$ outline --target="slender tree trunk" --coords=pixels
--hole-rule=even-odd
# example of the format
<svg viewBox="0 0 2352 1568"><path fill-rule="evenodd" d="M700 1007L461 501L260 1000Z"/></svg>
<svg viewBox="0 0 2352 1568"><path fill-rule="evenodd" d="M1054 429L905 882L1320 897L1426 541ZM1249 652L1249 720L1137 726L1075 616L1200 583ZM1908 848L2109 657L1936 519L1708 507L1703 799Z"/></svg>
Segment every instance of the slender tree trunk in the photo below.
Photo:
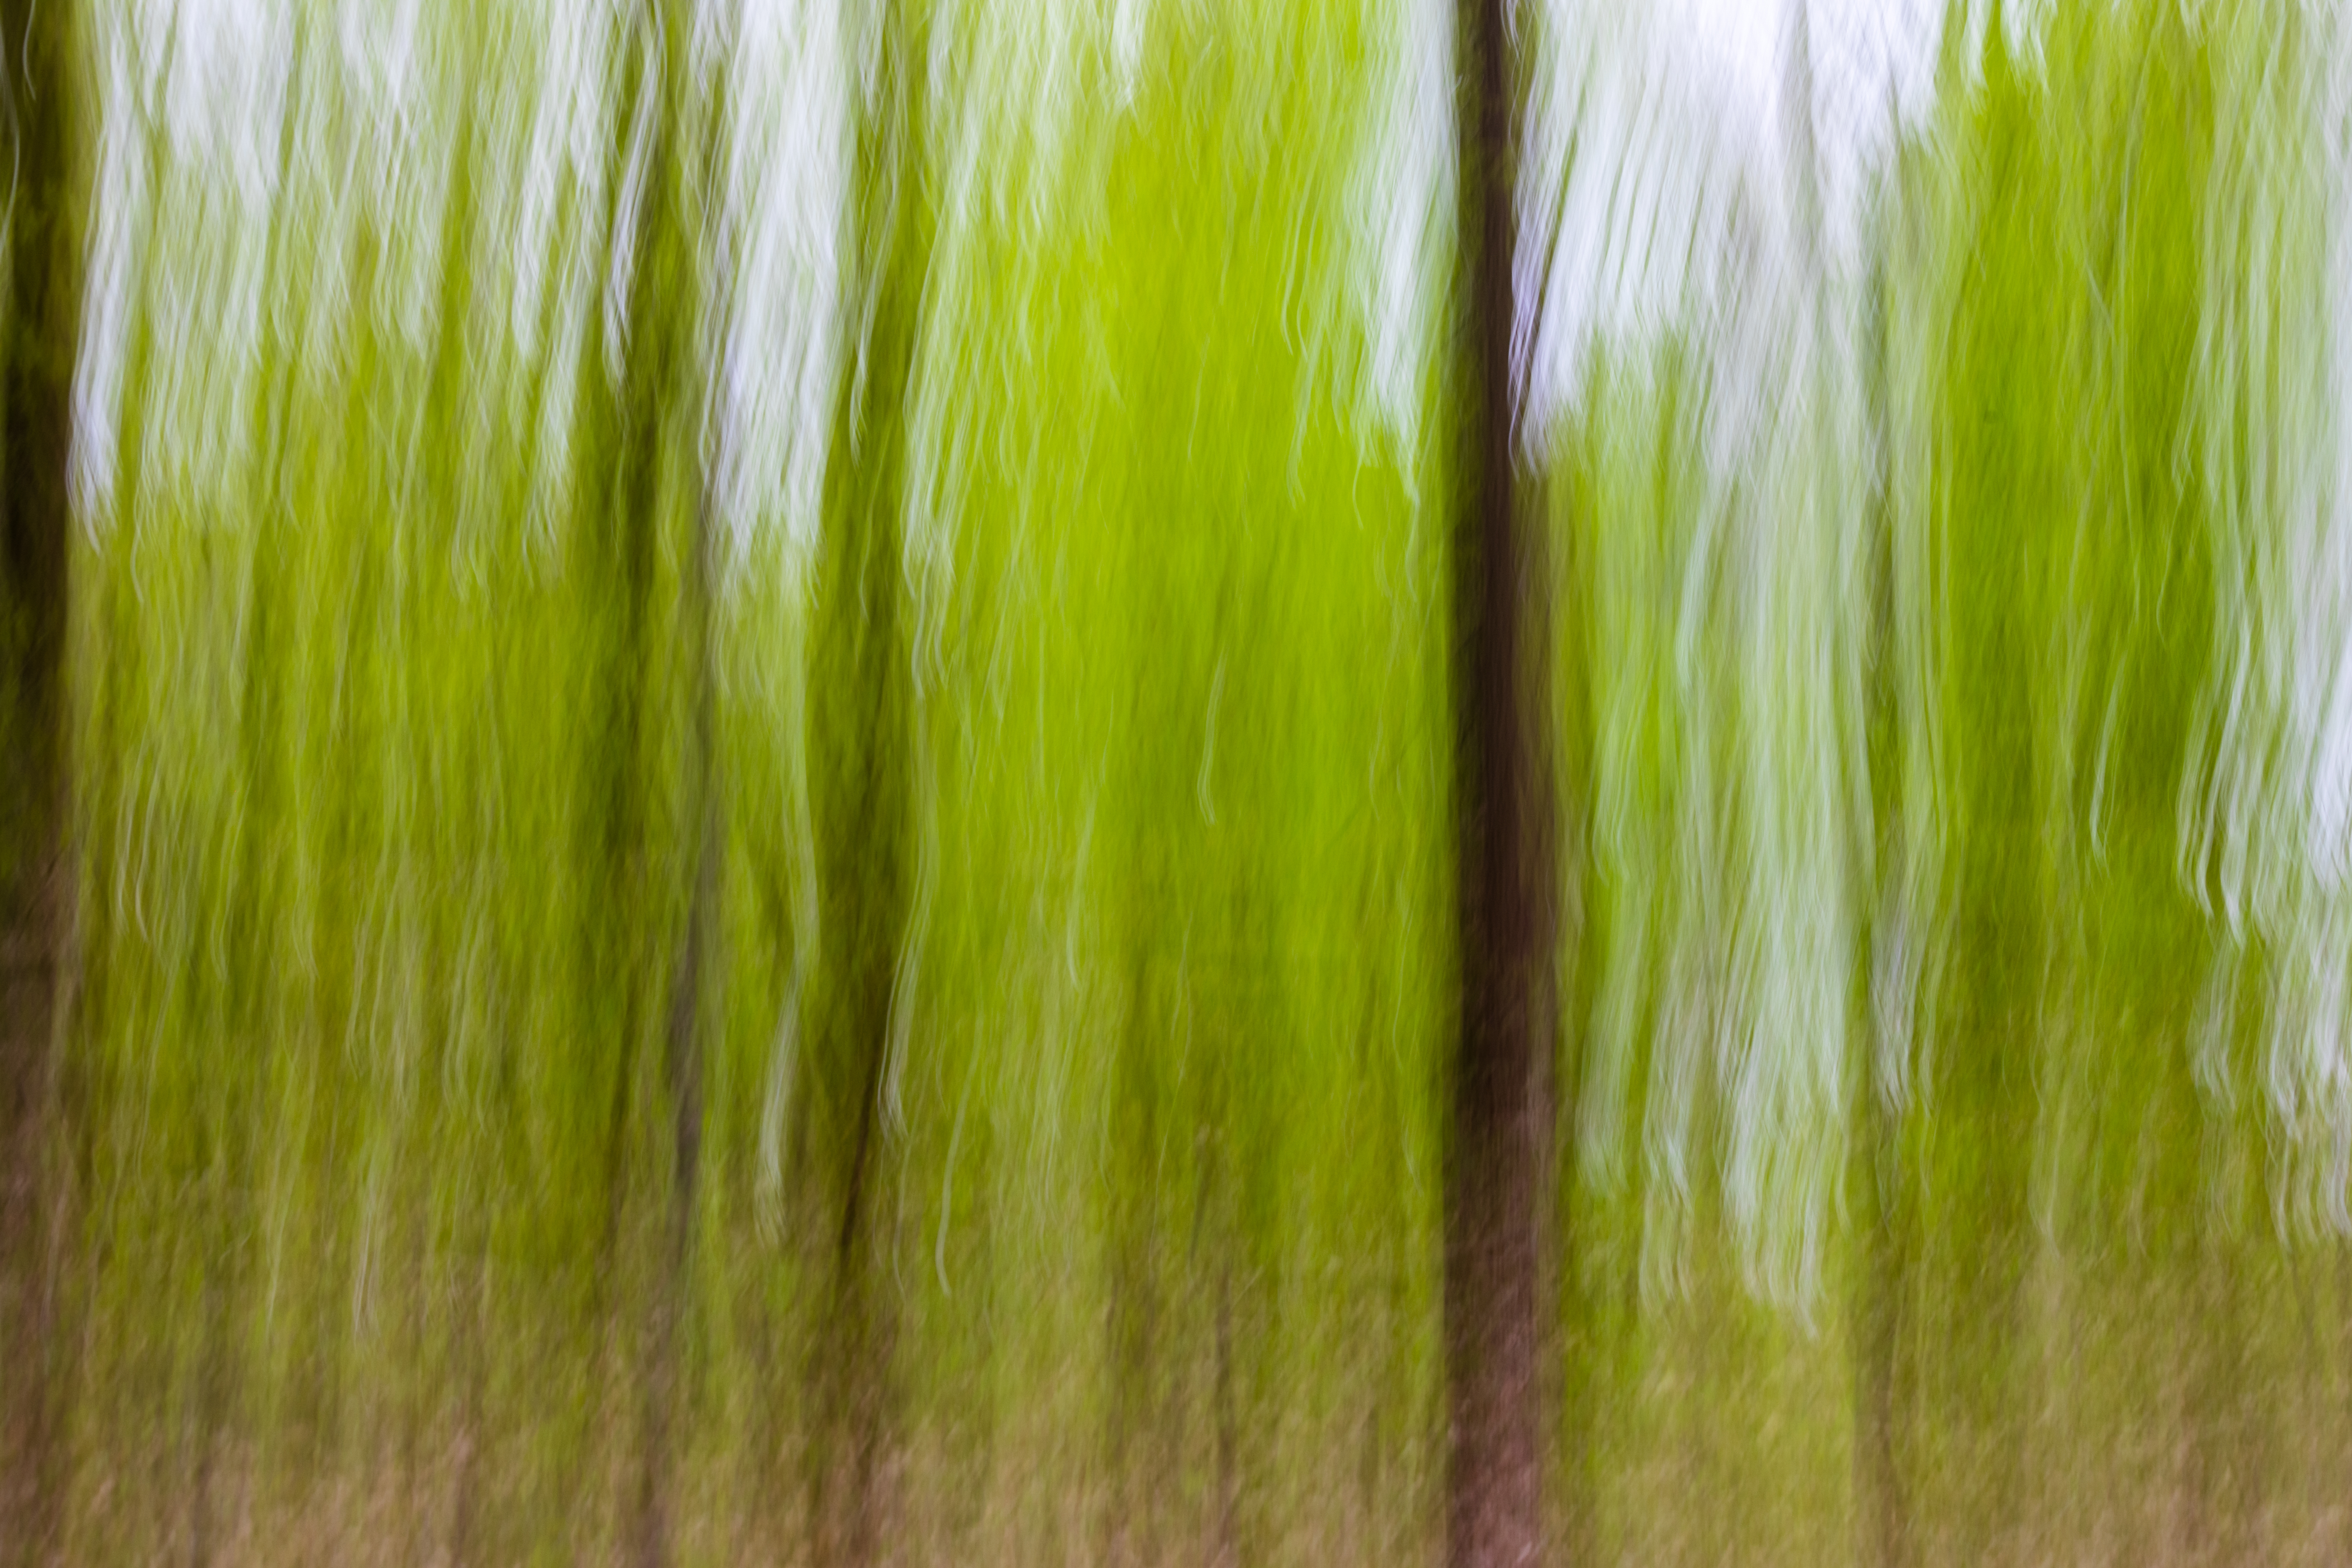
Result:
<svg viewBox="0 0 2352 1568"><path fill-rule="evenodd" d="M1457 741L1457 875L1461 996L1445 1181L1444 1313L1448 1396L1447 1556L1454 1568L1517 1568L1541 1554L1538 1217L1550 1131L1549 1076L1557 1009L1556 805L1547 688L1549 581L1538 532L1520 513L1511 377L1516 121L1503 0L1464 0L1460 21L1459 184L1465 362L1459 368L1465 437L1453 563Z"/></svg>
<svg viewBox="0 0 2352 1568"><path fill-rule="evenodd" d="M721 816L716 768L715 660L711 605L715 544L711 494L698 439L694 445L696 492L676 628L688 685L688 723L679 766L684 839L656 855L637 788L624 781L625 802L615 808L623 852L639 865L684 872L688 897L679 947L669 974L659 1082L669 1110L667 1202L662 1205L659 1249L646 1310L636 1493L627 1523L629 1558L640 1568L660 1568L673 1557L673 1483L684 1391L682 1337L688 1308L703 1128L701 1054L709 1024L719 893ZM627 605L619 679L635 694L618 763L624 773L652 763L643 741L648 706L667 683L652 646L652 594L664 500L662 458L691 394L689 340L697 247L679 178L688 101L688 20L681 5L652 0L634 17L640 33L622 129L642 117L646 163L634 237L620 418L620 534ZM630 1084L635 1080L643 1012L632 1005L618 1068L612 1136L614 1215L620 1206Z"/></svg>
<svg viewBox="0 0 2352 1568"><path fill-rule="evenodd" d="M1903 1426L1896 1385L1912 1244L1910 1195L1905 1190L1901 1152L1904 1116L1901 1085L1892 1081L1886 1068L1897 1053L1907 1052L1908 1009L1879 993L1912 959L1895 945L1910 940L1900 915L1900 867L1890 868L1886 857L1897 853L1896 810L1885 784L1897 777L1893 731L1898 721L1892 691L1891 511L1882 503L1876 530L1871 664L1871 768L1877 818L1876 900L1864 952L1864 1030L1856 1191L1860 1199L1856 1221L1864 1253L1856 1304L1854 1482L1863 1536L1861 1559L1868 1568L1898 1568L1910 1560L1910 1521L1900 1457Z"/></svg>
<svg viewBox="0 0 2352 1568"><path fill-rule="evenodd" d="M627 1194L626 1153L643 1047L657 996L645 951L656 928L647 915L659 903L648 777L656 763L646 735L664 697L655 639L665 437L677 386L677 304L665 293L683 280L667 274L674 258L674 153L677 104L662 0L646 0L621 12L616 47L626 53L628 72L614 118L610 162L616 188L624 185L642 120L644 167L629 236L629 293L621 328L619 387L609 388L603 353L592 357L588 374L609 400L601 431L590 421L590 463L611 466L591 481L604 486L596 549L614 574L619 624L602 683L610 709L604 732L606 771L601 823L607 904L593 931L587 984L620 986L620 1030L606 1138L607 1211L602 1257L605 1275L614 1272ZM630 210L615 197L612 238L619 245L619 219Z"/></svg>
<svg viewBox="0 0 2352 1568"><path fill-rule="evenodd" d="M671 1115L672 1167L664 1241L663 1273L652 1305L636 1560L641 1568L659 1568L670 1560L670 1488L682 1374L680 1338L688 1297L702 1142L702 1052L712 1013L713 948L718 935L722 820L716 763L716 679L710 609L715 543L708 483L695 510L684 633L694 641L688 795L693 884L667 1020L664 1078Z"/></svg>
<svg viewBox="0 0 2352 1568"><path fill-rule="evenodd" d="M71 827L67 649L69 595L71 383L80 310L79 208L74 179L76 7L67 0L8 0L0 9L0 70L16 173L12 203L0 437L0 682L13 783L0 785L0 1562L36 1561L47 1553L58 1520L58 1299L65 1225L63 1209L44 1204L49 1142L57 1118L58 1057L69 991L76 892Z"/></svg>
<svg viewBox="0 0 2352 1568"><path fill-rule="evenodd" d="M863 337L848 344L828 471L811 679L816 768L812 783L818 822L819 963L809 1054L813 1063L794 1159L814 1162L826 1196L832 1304L811 1348L818 1433L813 1450L816 1552L820 1563L870 1563L888 1541L891 1375L897 1320L883 1268L895 1199L887 1164L898 967L909 931L916 731L911 638L901 584L908 416L930 237L923 121L924 0L883 0L878 58L859 128L852 199L858 268L851 321L864 322Z"/></svg>
<svg viewBox="0 0 2352 1568"><path fill-rule="evenodd" d="M1854 1479L1864 1534L1863 1561L1870 1568L1897 1568L1910 1560L1910 1521L1898 1451L1902 1430L1895 1384L1911 1247L1910 1210L1902 1173L1903 1089L1888 1072L1889 1064L1909 1049L1907 997L1881 991L1897 985L1913 958L1899 946L1911 939L1903 920L1900 832L1898 706L1895 691L1893 513L1882 472L1874 509L1867 700L1875 855L1866 866L1864 895L1874 900L1863 954L1864 1042L1857 1222L1864 1251L1858 1289ZM1870 426L1883 464L1887 437L1883 377L1873 375L1868 390Z"/></svg>
<svg viewBox="0 0 2352 1568"><path fill-rule="evenodd" d="M666 1221L664 1276L656 1284L648 1361L636 1563L643 1568L660 1568L670 1560L670 1484L682 1375L680 1338L687 1300L702 1141L701 1052L710 1008L708 994L718 915L721 816L714 781L715 680L709 642L709 519L707 504L698 508L693 595L698 602L691 619L703 645L695 677L692 752L695 878L667 1025L664 1082L671 1102L673 1165Z"/></svg>

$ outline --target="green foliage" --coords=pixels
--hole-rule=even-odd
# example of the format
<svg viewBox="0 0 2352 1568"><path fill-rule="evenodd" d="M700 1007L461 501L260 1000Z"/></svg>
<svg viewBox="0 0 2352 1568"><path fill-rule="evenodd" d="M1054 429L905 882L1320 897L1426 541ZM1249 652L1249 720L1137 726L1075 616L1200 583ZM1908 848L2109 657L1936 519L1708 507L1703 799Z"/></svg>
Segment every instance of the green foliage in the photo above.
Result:
<svg viewBox="0 0 2352 1568"><path fill-rule="evenodd" d="M902 1551L940 1560L1426 1558L1438 1539L1441 1083L1455 1008L1445 577L1448 225L1430 18L1388 4L1003 6L903 0L730 19L599 6L253 9L252 29L121 2L89 13L98 113L71 615L79 961L58 1191L71 1196L68 1557L579 1559L618 1550L656 1304L685 1304L674 1519L693 1560L788 1554L811 1537L844 1358L866 1357ZM1899 1242L1896 1466L1922 1529L1958 1554L2153 1552L2177 1515L2247 1558L2307 1550L2351 1373L2341 1256L2346 875L2325 808L2351 616L2333 359L2344 219L2334 26L2288 0L2234 7L2081 2L2012 26L1947 29L1939 102L1892 153L1868 212L1866 286L1806 235L1813 202L1740 175L1737 233L1601 237L1591 252L1658 275L1668 319L1592 326L1529 477L1553 535L1569 893L1552 1338L1562 1534L1629 1561L1830 1560L1853 1533L1869 1231ZM719 811L717 924L699 1029L702 1159L680 1265L666 1022L682 984L703 800ZM1528 18L1529 114L1568 112L1538 66L1620 41L1567 4ZM1900 1180L1865 1206L1851 1181L1884 1135Z"/></svg>

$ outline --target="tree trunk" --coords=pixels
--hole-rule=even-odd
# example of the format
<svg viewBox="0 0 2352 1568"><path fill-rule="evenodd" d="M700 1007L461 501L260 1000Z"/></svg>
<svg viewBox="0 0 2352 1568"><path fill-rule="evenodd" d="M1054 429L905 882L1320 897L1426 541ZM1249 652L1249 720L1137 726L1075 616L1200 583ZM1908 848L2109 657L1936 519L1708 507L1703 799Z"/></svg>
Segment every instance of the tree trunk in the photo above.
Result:
<svg viewBox="0 0 2352 1568"><path fill-rule="evenodd" d="M1909 1561L1910 1521L1899 1453L1903 1425L1895 1384L1911 1250L1910 1209L1902 1173L1903 1089L1885 1070L1895 1053L1908 1051L1909 1015L1902 997L1879 994L1913 959L1895 946L1910 940L1901 920L1901 868L1889 866L1887 857L1899 853L1898 805L1886 784L1899 776L1894 730L1899 721L1893 681L1891 510L1881 503L1875 530L1870 663L1870 753L1878 852L1873 873L1877 897L1863 953L1864 1009L1868 1022L1864 1037L1857 1223L1864 1253L1856 1304L1854 1481L1864 1537L1862 1561L1869 1568L1896 1568ZM1884 415L1874 387L1872 416L1883 446Z"/></svg>
<svg viewBox="0 0 2352 1568"><path fill-rule="evenodd" d="M658 929L647 915L659 905L653 805L647 795L659 751L647 741L666 698L654 636L663 502L663 447L677 384L678 305L665 294L692 274L667 275L678 260L673 162L678 105L664 0L646 0L622 12L616 47L628 54L628 72L614 116L610 160L615 192L611 238L617 248L634 141L644 120L643 177L635 196L618 388L609 385L604 353L590 356L587 374L605 403L587 423L592 483L602 487L600 534L592 543L617 600L618 627L600 684L609 708L602 731L606 751L598 851L607 882L602 919L591 922L585 987L590 995L606 983L619 986L619 1026L606 1143L607 1206L601 1272L614 1277L627 1194L627 1145L646 1038L658 998L646 952Z"/></svg>
<svg viewBox="0 0 2352 1568"><path fill-rule="evenodd" d="M681 1341L687 1314L703 1128L701 1058L717 933L721 823L716 766L715 661L711 605L714 552L712 502L699 440L693 442L697 485L676 626L687 683L688 725L678 765L683 840L656 851L650 817L629 771L651 764L644 731L668 679L652 648L656 548L662 524L664 449L684 406L696 406L690 375L692 303L683 291L696 274L697 247L677 176L686 123L689 22L680 5L651 0L635 18L642 30L619 133L644 118L646 166L633 244L622 395L618 534L626 605L621 663L614 672L629 706L618 763L621 792L614 813L628 875L643 878L643 867L683 873L688 898L677 952L669 973L660 1081L669 1113L667 1200L661 1206L659 1250L645 1310L637 1487L627 1526L629 1559L640 1568L660 1568L672 1559L673 1482L683 1385ZM631 1084L636 1081L646 1006L626 1005L612 1127L613 1233L617 1232Z"/></svg>
<svg viewBox="0 0 2352 1568"><path fill-rule="evenodd" d="M819 1563L864 1565L887 1542L891 1373L897 1322L887 1282L886 1227L896 1206L886 1158L894 1121L892 1068L898 963L910 927L916 723L911 638L901 584L908 416L930 236L925 163L922 0L884 0L878 60L859 126L852 196L857 278L849 321L865 322L863 340L848 343L828 469L811 672L820 923L819 963L795 1163L816 1166L824 1267L832 1274L832 1305L811 1347L818 1432L813 1448L816 1552Z"/></svg>
<svg viewBox="0 0 2352 1568"><path fill-rule="evenodd" d="M1520 514L1512 385L1515 118L1503 0L1464 0L1460 26L1459 192L1463 279L1463 462L1453 563L1460 1010L1445 1176L1444 1315L1448 1398L1446 1554L1454 1568L1512 1568L1536 1561L1541 1551L1538 1367L1538 1208L1550 1128L1549 1080L1557 1009L1556 805L1546 686L1549 582L1538 535Z"/></svg>
<svg viewBox="0 0 2352 1568"><path fill-rule="evenodd" d="M66 0L9 0L0 7L0 74L16 169L12 206L5 372L0 499L0 702L5 703L12 782L0 784L0 1562L34 1561L47 1554L57 1522L58 1302L63 1215L44 1211L44 1179L55 1110L58 1055L68 995L76 901L66 658L69 595L71 384L80 311L79 205L74 182L74 7Z"/></svg>
<svg viewBox="0 0 2352 1568"><path fill-rule="evenodd" d="M706 645L695 678L693 703L695 809L694 882L668 1018L665 1076L672 1118L672 1172L664 1241L663 1277L656 1282L648 1352L636 1562L640 1568L660 1568L670 1560L669 1486L682 1378L680 1337L687 1303L702 1137L701 1051L710 1007L707 994L718 914L721 820L713 770L714 681L709 641L708 571L709 531L707 506L698 508L696 587L699 613L692 617Z"/></svg>

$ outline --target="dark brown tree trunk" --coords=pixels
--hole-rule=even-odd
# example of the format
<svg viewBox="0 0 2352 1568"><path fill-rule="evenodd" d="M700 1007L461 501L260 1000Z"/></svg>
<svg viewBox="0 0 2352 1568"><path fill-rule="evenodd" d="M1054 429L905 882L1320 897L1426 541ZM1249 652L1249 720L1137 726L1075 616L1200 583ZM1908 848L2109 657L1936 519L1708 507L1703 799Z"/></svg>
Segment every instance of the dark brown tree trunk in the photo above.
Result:
<svg viewBox="0 0 2352 1568"><path fill-rule="evenodd" d="M818 706L835 708L834 722L820 725L835 773L826 783L819 857L824 968L820 976L820 1026L812 1042L823 1061L813 1086L831 1102L822 1109L823 1177L835 1195L827 1241L833 1300L815 1344L818 1417L816 1540L819 1563L859 1567L874 1561L884 1537L886 1454L895 1316L885 1283L882 1227L890 1206L885 1116L897 968L911 903L905 854L912 797L903 773L910 754L911 690L899 619L897 486L878 487L828 541L836 574L822 590L841 598L824 617L847 668L829 673ZM877 356L899 374L868 391L896 426L904 408L911 333Z"/></svg>
<svg viewBox="0 0 2352 1568"><path fill-rule="evenodd" d="M37 1561L48 1552L57 1521L58 1308L64 1213L44 1201L62 1029L69 992L76 890L71 827L67 651L69 592L71 381L80 309L79 205L75 185L74 6L66 0L8 0L0 9L0 69L16 174L11 215L0 464L0 700L12 781L0 784L0 1562Z"/></svg>
<svg viewBox="0 0 2352 1568"><path fill-rule="evenodd" d="M1538 1215L1550 1133L1549 1076L1557 1013L1557 805L1547 689L1549 579L1538 532L1521 516L1511 379L1516 116L1503 0L1464 0L1460 19L1459 187L1465 346L1459 384L1465 441L1453 563L1457 731L1457 876L1461 997L1445 1179L1444 1314L1448 1398L1446 1555L1454 1568L1517 1568L1541 1553Z"/></svg>

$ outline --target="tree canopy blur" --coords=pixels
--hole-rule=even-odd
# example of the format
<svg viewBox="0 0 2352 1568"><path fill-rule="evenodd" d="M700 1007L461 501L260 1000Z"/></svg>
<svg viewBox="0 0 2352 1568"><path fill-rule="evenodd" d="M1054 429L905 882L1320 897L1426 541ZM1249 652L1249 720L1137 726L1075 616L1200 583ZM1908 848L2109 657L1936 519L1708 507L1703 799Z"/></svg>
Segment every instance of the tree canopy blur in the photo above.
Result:
<svg viewBox="0 0 2352 1568"><path fill-rule="evenodd" d="M1523 1523L1560 1563L2330 1563L2352 1553L2352 21L2339 0L47 0L5 4L0 489L0 1562L1499 1563Z"/></svg>

